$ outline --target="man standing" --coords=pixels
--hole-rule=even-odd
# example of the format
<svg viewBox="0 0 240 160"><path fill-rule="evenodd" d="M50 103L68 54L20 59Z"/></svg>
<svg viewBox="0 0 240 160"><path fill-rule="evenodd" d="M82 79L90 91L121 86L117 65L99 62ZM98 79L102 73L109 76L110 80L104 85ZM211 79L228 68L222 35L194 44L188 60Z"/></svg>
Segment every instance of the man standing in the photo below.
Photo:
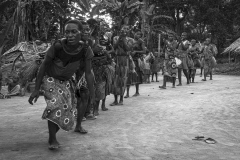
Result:
<svg viewBox="0 0 240 160"><path fill-rule="evenodd" d="M71 79L74 74L80 66L80 62L85 64L85 75L91 97L92 104L94 100L93 75L91 69L91 61L93 54L91 48L87 45L80 41L81 39L82 24L77 20L71 20L66 23L65 28L65 33L66 39L62 39L55 42L49 49L46 54L46 56L39 70L36 80L36 84L35 91L31 95L29 99L29 103L33 105L33 101L36 102L39 96L40 86L43 91L47 106L43 114L42 118L48 120L49 138L49 149L53 150L59 148L60 145L56 138L56 134L60 128L66 131L71 130L74 124L75 110L76 104L75 91L74 86ZM84 130L81 125L79 120L76 126L75 131L79 130L80 132ZM78 116L82 115L81 112L84 112L86 108L80 108L80 106L77 106ZM81 121L83 117L78 117Z"/></svg>
<svg viewBox="0 0 240 160"><path fill-rule="evenodd" d="M202 79L202 81L206 81L206 78L209 73L210 75L210 80L214 80L212 78L212 71L214 67L216 64L216 62L214 56L216 56L217 52L217 50L215 46L211 44L209 43L211 43L211 39L209 38L207 38L205 44L205 46L203 50L203 57L204 55L203 63L204 75L204 79Z"/></svg>
<svg viewBox="0 0 240 160"><path fill-rule="evenodd" d="M178 44L178 57L182 62L178 67L178 76L179 84L176 86L182 86L182 70L187 79L187 84L190 84L189 80L188 67L188 51L187 51L189 47L190 43L187 39L187 33L185 32L183 32L181 36L181 39Z"/></svg>

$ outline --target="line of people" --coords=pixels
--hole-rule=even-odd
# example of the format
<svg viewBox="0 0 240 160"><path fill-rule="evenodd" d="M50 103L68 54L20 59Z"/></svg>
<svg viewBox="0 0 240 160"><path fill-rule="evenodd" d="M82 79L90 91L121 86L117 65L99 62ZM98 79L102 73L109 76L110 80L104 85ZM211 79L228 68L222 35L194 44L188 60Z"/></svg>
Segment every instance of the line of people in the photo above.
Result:
<svg viewBox="0 0 240 160"><path fill-rule="evenodd" d="M114 102L110 106L123 105L124 99L124 94L126 89L125 99L129 97L129 91L132 85L135 85L135 94L132 96L140 96L139 87L143 82L144 74L147 75L148 82L150 82L150 74L149 67L152 71L152 82L154 74L158 83L157 75L159 62L154 58L154 54L148 51L142 38L142 34L140 30L135 30L133 38L129 37L130 27L125 24L121 29L118 36L113 37L113 43L111 43L111 36L100 22L94 19L90 19L87 21L71 20L66 23L65 28L65 38L55 41L46 54L37 76L36 81L35 90L31 95L28 100L30 104L37 101L41 90L43 93L47 106L43 113L42 118L48 120L49 138L48 143L51 150L59 148L61 144L57 141L56 134L60 128L66 131L70 131L73 128L76 117L76 125L74 131L83 134L88 132L80 125L84 119L95 119L99 112L99 105L102 100L102 111L107 111L108 109L105 104L106 97L112 93L114 96ZM182 36L182 40L178 42L173 40L173 36L169 34L168 39L164 40L164 50L165 56L163 64L163 71L164 79L162 88L166 88L166 82L171 81L174 88L177 74L178 74L179 86L182 86L181 75L182 70L187 78L187 83L194 82L194 76L189 75L195 75L196 63L195 59L199 59L198 53L193 41L191 47L186 39L185 32ZM204 56L203 60L204 72L204 81L209 72L212 79L212 57L214 53L208 39L202 53ZM143 67L143 58L150 65ZM178 61L183 62L178 65ZM189 67L191 63L192 67Z"/></svg>

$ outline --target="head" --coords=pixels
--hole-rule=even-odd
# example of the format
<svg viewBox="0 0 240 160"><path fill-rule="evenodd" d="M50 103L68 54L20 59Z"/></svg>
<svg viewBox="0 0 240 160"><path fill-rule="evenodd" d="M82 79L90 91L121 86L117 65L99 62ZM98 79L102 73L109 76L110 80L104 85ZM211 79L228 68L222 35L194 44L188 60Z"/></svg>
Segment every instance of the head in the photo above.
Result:
<svg viewBox="0 0 240 160"><path fill-rule="evenodd" d="M211 38L206 38L205 43L207 45L209 45L211 42Z"/></svg>
<svg viewBox="0 0 240 160"><path fill-rule="evenodd" d="M127 36L130 30L130 27L126 25L124 25L120 31L120 34L124 36Z"/></svg>
<svg viewBox="0 0 240 160"><path fill-rule="evenodd" d="M186 40L187 38L187 33L185 32L184 31L181 35L182 40Z"/></svg>
<svg viewBox="0 0 240 160"><path fill-rule="evenodd" d="M90 31L91 31L89 26L88 23L84 22L86 21L81 21L82 25L83 30L82 28L82 30L81 37L83 41L87 41L88 40L90 35Z"/></svg>
<svg viewBox="0 0 240 160"><path fill-rule="evenodd" d="M142 36L142 32L139 30L137 30L134 35L135 40L136 39L140 39Z"/></svg>
<svg viewBox="0 0 240 160"><path fill-rule="evenodd" d="M191 45L194 46L196 45L196 40L194 39L191 40Z"/></svg>
<svg viewBox="0 0 240 160"><path fill-rule="evenodd" d="M69 45L73 45L78 44L81 39L81 32L83 27L82 26L81 22L77 20L72 20L68 21L65 25L65 35L67 40L67 44Z"/></svg>
<svg viewBox="0 0 240 160"><path fill-rule="evenodd" d="M173 41L174 40L174 36L172 34L168 34L168 39L169 41Z"/></svg>

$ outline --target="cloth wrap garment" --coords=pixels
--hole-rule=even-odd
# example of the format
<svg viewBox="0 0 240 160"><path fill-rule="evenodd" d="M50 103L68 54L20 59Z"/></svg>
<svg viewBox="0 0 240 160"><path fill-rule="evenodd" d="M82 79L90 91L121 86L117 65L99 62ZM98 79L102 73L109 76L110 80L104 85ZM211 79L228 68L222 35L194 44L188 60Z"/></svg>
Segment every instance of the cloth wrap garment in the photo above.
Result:
<svg viewBox="0 0 240 160"><path fill-rule="evenodd" d="M75 85L72 81L72 77L79 68L81 64L85 62L83 61L90 60L93 56L92 49L88 46L83 45L78 47L75 52L70 54L66 45L66 41L62 40L56 42L47 52L46 56L52 59L53 61L48 68L41 84L41 88L44 93L44 97L47 105L43 113L42 118L51 121L56 124L62 129L66 131L71 130L74 124L75 114L76 116L76 110L77 100L75 96Z"/></svg>
<svg viewBox="0 0 240 160"><path fill-rule="evenodd" d="M129 85L142 84L143 82L143 77L145 65L145 63L143 59L143 55L142 55L138 53L134 54L136 55L132 55L132 57L134 64L136 73L132 72L129 72L127 83L127 85ZM132 43L133 51L142 51L142 43L144 43L143 40L139 39L140 40L134 40L133 38L133 45Z"/></svg>
<svg viewBox="0 0 240 160"><path fill-rule="evenodd" d="M115 54L116 54L115 59L115 64L116 62L115 69L115 73L113 85L112 90L112 94L116 95L120 95L123 96L125 91L127 81L129 73L128 75L128 73L133 71L135 67L135 66L129 53L133 43L133 39L128 37L126 37L126 45L128 46L128 50L123 44L124 42L122 41L118 43L120 43L117 47L116 45ZM115 37L114 38L114 43L115 45L119 38L118 36L117 36Z"/></svg>
<svg viewBox="0 0 240 160"><path fill-rule="evenodd" d="M111 59L109 55L103 54L100 56L96 56L101 54L94 52L95 55L92 62L93 70L95 77L95 100L100 101L98 100L103 100L106 96L110 94L112 89L114 74L115 70L113 66L110 64L112 63ZM110 41L109 43L102 38L100 39L100 43L98 46L102 47L103 49L107 51L111 49L110 46Z"/></svg>
<svg viewBox="0 0 240 160"><path fill-rule="evenodd" d="M167 45L166 47L165 54L165 58L163 68L163 75L167 77L167 81L173 82L172 81L172 77L176 77L177 73L177 66L175 58L176 55L174 50L170 49ZM175 42L174 41L169 45L172 45L172 47Z"/></svg>
<svg viewBox="0 0 240 160"><path fill-rule="evenodd" d="M180 42L177 49L177 56L181 61L182 63L177 67L180 69L189 69L189 66L191 69L191 65L192 65L190 61L189 62L188 54L188 50L186 50L184 49L182 44ZM182 43L185 45L190 43L190 42L186 40Z"/></svg>

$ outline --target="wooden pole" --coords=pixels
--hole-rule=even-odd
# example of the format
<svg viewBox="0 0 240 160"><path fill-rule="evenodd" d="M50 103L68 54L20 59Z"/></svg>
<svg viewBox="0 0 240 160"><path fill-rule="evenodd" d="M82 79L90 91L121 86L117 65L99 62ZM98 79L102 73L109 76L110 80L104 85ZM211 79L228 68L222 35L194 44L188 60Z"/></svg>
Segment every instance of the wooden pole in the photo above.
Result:
<svg viewBox="0 0 240 160"><path fill-rule="evenodd" d="M229 50L229 65L231 60L230 57L231 52Z"/></svg>
<svg viewBox="0 0 240 160"><path fill-rule="evenodd" d="M159 34L158 47L158 58L160 56L161 46L161 34Z"/></svg>

